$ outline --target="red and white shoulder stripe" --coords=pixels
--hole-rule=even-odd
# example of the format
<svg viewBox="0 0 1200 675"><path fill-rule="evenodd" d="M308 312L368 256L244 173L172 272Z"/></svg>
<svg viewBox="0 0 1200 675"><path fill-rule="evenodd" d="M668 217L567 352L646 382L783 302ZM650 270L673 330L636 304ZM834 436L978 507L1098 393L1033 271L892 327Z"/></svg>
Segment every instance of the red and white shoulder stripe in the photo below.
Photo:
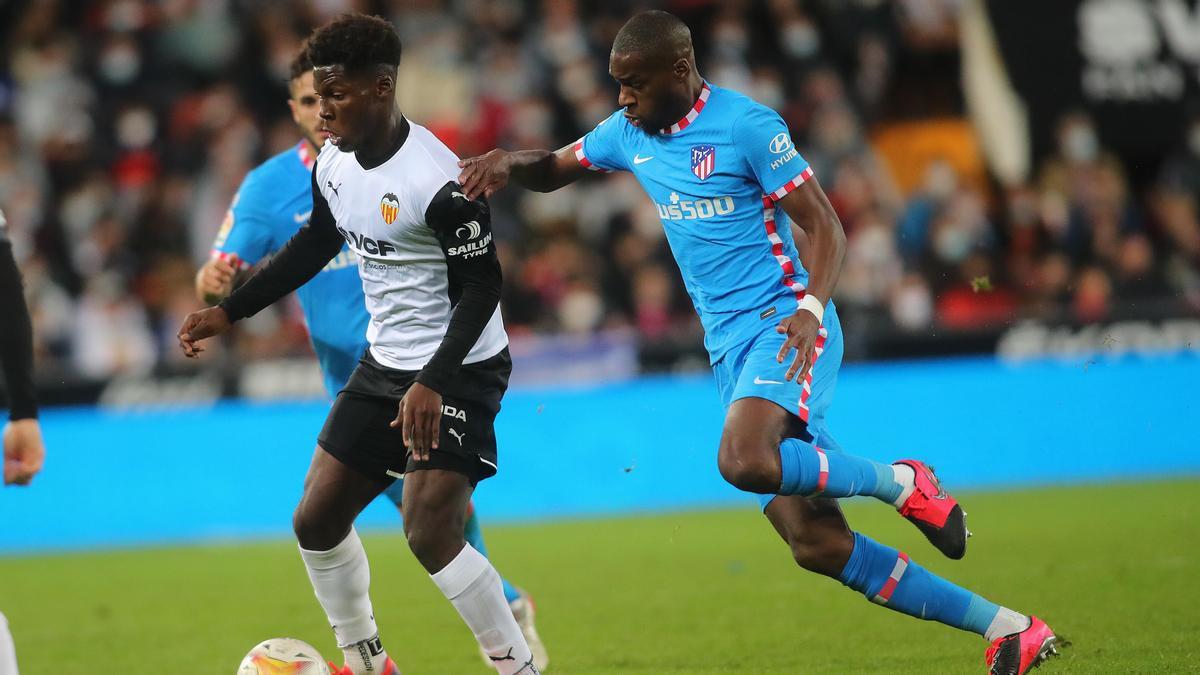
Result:
<svg viewBox="0 0 1200 675"><path fill-rule="evenodd" d="M802 172L769 195L772 200L778 201L807 181L814 175L813 169L810 165Z"/></svg>
<svg viewBox="0 0 1200 675"><path fill-rule="evenodd" d="M576 158L582 166L590 170L605 173L610 172L607 169L597 166L587 158L584 149L584 139L580 138L574 145L574 151Z"/></svg>
<svg viewBox="0 0 1200 675"><path fill-rule="evenodd" d="M250 265L235 254L214 249L210 251L210 259L215 260L219 260L232 263L236 260L235 268L240 271L248 268Z"/></svg>

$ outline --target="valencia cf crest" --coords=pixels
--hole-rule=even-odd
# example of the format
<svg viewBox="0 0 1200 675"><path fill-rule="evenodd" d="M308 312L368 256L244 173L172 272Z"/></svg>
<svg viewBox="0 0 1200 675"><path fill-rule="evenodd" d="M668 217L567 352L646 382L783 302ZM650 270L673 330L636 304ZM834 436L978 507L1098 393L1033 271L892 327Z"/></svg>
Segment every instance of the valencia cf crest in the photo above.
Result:
<svg viewBox="0 0 1200 675"><path fill-rule="evenodd" d="M696 177L702 181L708 178L715 171L715 147L711 145L703 145L699 146L693 146L691 150L691 170Z"/></svg>
<svg viewBox="0 0 1200 675"><path fill-rule="evenodd" d="M396 220L399 210L399 201L395 194L391 193L386 193L382 199L380 205L381 214L386 224L390 225Z"/></svg>

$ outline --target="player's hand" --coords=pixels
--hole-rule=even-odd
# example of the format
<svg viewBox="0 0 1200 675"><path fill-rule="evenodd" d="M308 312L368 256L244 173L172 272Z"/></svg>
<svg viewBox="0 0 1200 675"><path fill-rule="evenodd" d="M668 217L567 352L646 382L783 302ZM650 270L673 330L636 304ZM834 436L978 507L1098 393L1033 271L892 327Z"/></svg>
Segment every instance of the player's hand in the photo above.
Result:
<svg viewBox="0 0 1200 675"><path fill-rule="evenodd" d="M221 334L229 329L231 323L224 309L218 306L191 313L185 319L177 335L179 344L185 355L190 358L194 358L205 349L198 345L198 341Z"/></svg>
<svg viewBox="0 0 1200 675"><path fill-rule="evenodd" d="M803 381L810 369L815 358L815 344L821 326L814 314L804 309L800 309L780 322L776 330L787 337L777 356L777 363L783 363L793 348L797 352L791 365L786 372L785 379L789 381L798 376L799 381Z"/></svg>
<svg viewBox="0 0 1200 675"><path fill-rule="evenodd" d="M226 259L211 259L200 268L195 279L197 294L200 300L211 305L218 303L232 292L233 283L240 265L237 255L233 254Z"/></svg>
<svg viewBox="0 0 1200 675"><path fill-rule="evenodd" d="M416 461L427 461L430 456L430 450L438 447L442 409L442 396L436 391L418 382L414 382L400 402L397 417L390 423L391 427L401 426L403 442Z"/></svg>
<svg viewBox="0 0 1200 675"><path fill-rule="evenodd" d="M3 454L4 458L3 481L4 485L28 485L36 474L41 470L44 462L44 446L38 419L30 418L11 421L5 426L3 432Z"/></svg>
<svg viewBox="0 0 1200 675"><path fill-rule="evenodd" d="M509 180L511 169L508 152L496 148L484 155L461 160L458 164L461 169L458 180L463 192L469 200L473 200L482 195L489 198L496 192L504 187Z"/></svg>

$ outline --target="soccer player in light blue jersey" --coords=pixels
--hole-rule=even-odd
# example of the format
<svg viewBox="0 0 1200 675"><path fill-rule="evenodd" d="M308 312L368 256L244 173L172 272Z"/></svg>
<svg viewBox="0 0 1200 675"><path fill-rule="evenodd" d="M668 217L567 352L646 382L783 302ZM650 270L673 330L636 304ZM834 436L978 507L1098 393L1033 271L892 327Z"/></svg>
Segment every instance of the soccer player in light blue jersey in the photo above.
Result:
<svg viewBox="0 0 1200 675"><path fill-rule="evenodd" d="M311 185L313 164L328 132L322 132L317 97L314 91L312 66L303 49L291 65L288 101L292 116L305 137L295 146L273 157L246 174L213 244L210 260L196 274L196 291L201 300L213 305L229 295L238 276L283 246L307 222L313 207ZM355 256L347 246L315 277L296 291L328 395L334 399L346 383L368 346L366 335L369 318ZM545 667L548 657L536 629L533 601L526 592L502 578L504 593L540 669ZM466 540L480 553L488 555L479 522L472 505L465 529ZM383 493L400 509L404 480L397 480Z"/></svg>
<svg viewBox="0 0 1200 675"><path fill-rule="evenodd" d="M721 474L735 487L761 495L764 512L803 568L835 578L878 604L906 614L977 633L992 643L985 656L992 674L1021 675L1053 654L1058 640L1042 620L1004 608L930 573L903 553L849 529L836 499L865 494L896 508L949 558L962 558L968 536L963 509L942 488L931 468L916 460L904 460L888 465L842 452L825 423L843 351L841 328L831 298L844 256L845 238L840 222L778 114L740 94L709 84L697 73L689 28L670 13L652 11L635 15L617 34L608 69L620 87L620 109L580 140L557 151L493 152L461 162L460 182L469 198L492 194L510 181L544 193L574 182L589 171L631 171L657 207L669 243L705 332L705 343L727 415L717 457ZM805 234L811 270L801 265L791 227L793 223Z"/></svg>

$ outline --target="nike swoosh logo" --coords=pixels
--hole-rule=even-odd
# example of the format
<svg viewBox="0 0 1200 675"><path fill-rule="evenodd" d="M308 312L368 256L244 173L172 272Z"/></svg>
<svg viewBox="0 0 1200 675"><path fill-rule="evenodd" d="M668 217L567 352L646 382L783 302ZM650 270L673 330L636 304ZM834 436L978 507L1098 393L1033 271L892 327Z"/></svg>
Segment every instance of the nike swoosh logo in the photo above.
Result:
<svg viewBox="0 0 1200 675"><path fill-rule="evenodd" d="M311 210L303 213L298 213L294 214L294 220L296 224L302 224L306 223L309 219L311 215Z"/></svg>
<svg viewBox="0 0 1200 675"><path fill-rule="evenodd" d="M757 376L756 376L753 382L757 385L770 384L785 384L785 382L780 381L768 380L764 380Z"/></svg>
<svg viewBox="0 0 1200 675"><path fill-rule="evenodd" d="M635 155L634 160L633 159L635 165L639 165L648 161L654 159L654 156L644 157L639 156L641 155Z"/></svg>

